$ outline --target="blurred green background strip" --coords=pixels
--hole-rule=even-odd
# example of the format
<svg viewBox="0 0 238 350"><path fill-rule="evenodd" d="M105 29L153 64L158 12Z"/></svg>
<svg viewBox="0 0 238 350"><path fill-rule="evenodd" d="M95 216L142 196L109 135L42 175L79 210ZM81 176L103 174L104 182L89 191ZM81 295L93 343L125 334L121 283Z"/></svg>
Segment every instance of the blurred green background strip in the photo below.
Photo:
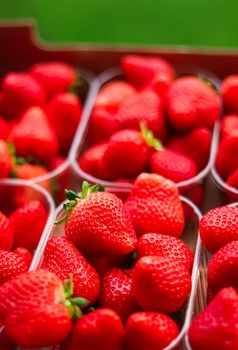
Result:
<svg viewBox="0 0 238 350"><path fill-rule="evenodd" d="M238 4L237 0L135 0L69 0L65 1L47 0L0 0L0 19L27 18L33 18L37 21L41 37L46 40L58 42L62 41L73 42L139 43L170 45L181 45L215 47L238 47L238 26L237 22Z"/></svg>

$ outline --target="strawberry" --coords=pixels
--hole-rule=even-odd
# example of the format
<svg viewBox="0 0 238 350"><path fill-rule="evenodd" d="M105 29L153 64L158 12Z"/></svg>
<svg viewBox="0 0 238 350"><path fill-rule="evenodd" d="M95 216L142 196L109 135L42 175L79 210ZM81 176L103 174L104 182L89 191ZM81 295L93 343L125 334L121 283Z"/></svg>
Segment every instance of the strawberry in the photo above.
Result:
<svg viewBox="0 0 238 350"><path fill-rule="evenodd" d="M193 320L188 333L190 344L193 350L209 350L213 349L220 350L236 350L238 347L238 334L237 330L238 324L238 293L232 288L225 288L220 291L206 309Z"/></svg>
<svg viewBox="0 0 238 350"><path fill-rule="evenodd" d="M215 165L218 172L221 176L223 179L227 179L238 167L238 161L237 157L234 157L234 154L237 154L238 150L238 133L237 135L229 136L224 137L221 141L218 147L217 152Z"/></svg>
<svg viewBox="0 0 238 350"><path fill-rule="evenodd" d="M53 171L57 169L57 172L63 165L64 170L61 170L58 174L58 175L53 177L51 183L53 184L51 185L54 196L56 203L60 203L64 200L65 196L65 188L68 188L70 184L71 178L71 173L69 167L69 165L65 170L65 164L68 160L66 158L59 155L58 155L48 161L48 167L49 171ZM51 176L53 176L52 173Z"/></svg>
<svg viewBox="0 0 238 350"><path fill-rule="evenodd" d="M211 128L221 113L221 102L219 97L212 88L203 81L196 77L191 76L187 76L178 79L174 82L172 84L168 92L167 97L166 108L170 121L175 128L179 130L184 131L201 126Z"/></svg>
<svg viewBox="0 0 238 350"><path fill-rule="evenodd" d="M148 83L143 86L143 90L150 89L154 91L162 100L163 104L165 100L167 92L173 80L168 75L160 73L158 73L151 79L153 80L148 81Z"/></svg>
<svg viewBox="0 0 238 350"><path fill-rule="evenodd" d="M56 95L52 98L47 107L47 115L52 126L57 136L59 143L60 149L63 153L67 153L71 145L73 138L81 117L82 110L82 106L80 100L74 94L70 93L63 93Z"/></svg>
<svg viewBox="0 0 238 350"><path fill-rule="evenodd" d="M21 274L29 269L29 266L25 259L16 253L3 250L0 250L0 285L9 280Z"/></svg>
<svg viewBox="0 0 238 350"><path fill-rule="evenodd" d="M122 255L132 252L135 248L137 242L135 232L133 228L129 214L125 209L121 200L111 193L101 192L94 192L103 189L96 185L91 187L84 181L81 198L71 191L67 192L70 203L64 207L69 210L68 219L65 226L65 233L67 238L71 241L83 252L87 254L93 254L101 256L108 255Z"/></svg>
<svg viewBox="0 0 238 350"><path fill-rule="evenodd" d="M231 241L238 240L238 227L237 229L238 221L238 208L236 207L223 206L223 207L214 208L207 212L203 217L200 222L200 235L203 245L210 251L214 253L219 249L224 246Z"/></svg>
<svg viewBox="0 0 238 350"><path fill-rule="evenodd" d="M10 176L11 171L13 167L13 161L11 153L11 151L8 145L4 140L0 140L0 178L6 178Z"/></svg>
<svg viewBox="0 0 238 350"><path fill-rule="evenodd" d="M0 342L1 350L15 350L15 346L14 345L9 339L6 334L5 327L4 329L4 325L0 319Z"/></svg>
<svg viewBox="0 0 238 350"><path fill-rule="evenodd" d="M129 315L137 309L137 306L132 294L132 278L126 274L123 270L114 267L108 270L104 275L102 280L102 284L99 301L101 307L105 308L109 308L117 312L120 317L125 321Z"/></svg>
<svg viewBox="0 0 238 350"><path fill-rule="evenodd" d="M132 278L132 285L134 297L141 308L146 311L156 311L170 314L179 310L182 306L190 293L191 287L191 276L186 266L179 261L169 257L157 256L144 256L136 263Z"/></svg>
<svg viewBox="0 0 238 350"><path fill-rule="evenodd" d="M12 225L7 217L0 211L0 250L9 250L12 248L14 240L14 234Z"/></svg>
<svg viewBox="0 0 238 350"><path fill-rule="evenodd" d="M237 273L238 263L238 241L233 241L221 248L214 254L209 262L208 267L208 284L212 291L215 292L225 287L233 287L238 289Z"/></svg>
<svg viewBox="0 0 238 350"><path fill-rule="evenodd" d="M122 323L119 317L115 312L111 310L106 308L102 308L89 313L78 319L75 325L74 325L71 338L69 342L62 350L74 350L78 349L83 350L123 350L123 342L124 332Z"/></svg>
<svg viewBox="0 0 238 350"><path fill-rule="evenodd" d="M221 85L221 92L225 109L226 112L233 113L238 113L238 103L237 99L238 93L238 75L230 75L224 79Z"/></svg>
<svg viewBox="0 0 238 350"><path fill-rule="evenodd" d="M103 142L108 140L109 137L119 129L119 122L115 117L115 113L111 111L101 108L95 108L92 113L90 122L89 137L92 144L95 144Z"/></svg>
<svg viewBox="0 0 238 350"><path fill-rule="evenodd" d="M176 324L171 318L166 315L155 312L138 312L133 314L128 318L126 328L126 332L125 336L127 348L125 349L132 350L161 350L165 348L178 336L179 332L178 328Z"/></svg>
<svg viewBox="0 0 238 350"><path fill-rule="evenodd" d="M0 139L7 140L10 129L10 127L6 121L0 116Z"/></svg>
<svg viewBox="0 0 238 350"><path fill-rule="evenodd" d="M108 146L108 143L104 142L106 143L101 143L91 147L82 155L79 161L79 165L82 170L86 173L91 175L97 178L103 178L107 177L107 175L104 171L104 167L103 160L105 152Z"/></svg>
<svg viewBox="0 0 238 350"><path fill-rule="evenodd" d="M25 348L39 348L48 346L59 343L67 337L70 331L72 324L70 312L66 305L73 311L72 297L67 300L67 305L63 286L60 280L53 274L47 271L39 270L27 272L3 284L0 288L0 317L5 325L6 333L13 342L19 346Z"/></svg>
<svg viewBox="0 0 238 350"><path fill-rule="evenodd" d="M180 237L184 227L184 218L182 205L179 196L178 190L176 186L173 182L162 177L156 174L149 174L143 173L137 177L134 187L125 203L125 207L130 213L135 231L139 237L144 234L149 232L160 233L176 237Z"/></svg>
<svg viewBox="0 0 238 350"><path fill-rule="evenodd" d="M76 78L76 74L73 68L69 65L65 63L59 62L46 62L42 63L38 63L34 65L30 68L30 74L43 86L47 93L50 98L55 94L66 92L66 91L74 82Z"/></svg>
<svg viewBox="0 0 238 350"><path fill-rule="evenodd" d="M13 252L17 254L23 258L26 262L28 265L30 267L33 257L29 250L28 250L25 248L21 247L17 247Z"/></svg>
<svg viewBox="0 0 238 350"><path fill-rule="evenodd" d="M44 258L43 263L41 268L48 270L55 273L62 281L69 278L71 273L73 275L74 287L74 295L78 297L82 297L88 300L89 304L93 304L96 300L99 294L100 283L99 278L95 270L77 250L72 243L64 237L56 236L50 238L45 249L44 254Z"/></svg>
<svg viewBox="0 0 238 350"><path fill-rule="evenodd" d="M238 189L238 167L228 178L226 182L227 182L228 185L235 188L236 189Z"/></svg>
<svg viewBox="0 0 238 350"><path fill-rule="evenodd" d="M94 107L97 108L102 108L110 111L115 112L122 101L136 94L136 90L133 86L128 83L123 81L117 80L118 81L113 81L106 84L102 87L96 99Z"/></svg>
<svg viewBox="0 0 238 350"><path fill-rule="evenodd" d="M223 117L221 124L221 128L220 133L222 138L228 136L237 136L238 134L238 115L234 114L230 114L232 115L227 115Z"/></svg>
<svg viewBox="0 0 238 350"><path fill-rule="evenodd" d="M55 156L58 150L58 145L56 136L48 121L47 117L45 113L41 108L37 107L32 107L23 114L21 119L17 125L13 128L9 136L9 140L14 143L16 150L17 155L24 156L32 156L37 158L41 160L47 160Z"/></svg>
<svg viewBox="0 0 238 350"><path fill-rule="evenodd" d="M193 260L193 255L191 251L185 243L181 240L175 237L168 236L161 234L149 233L140 237L137 247L138 251L138 259L139 259L145 256L163 256L168 257L177 261L184 264L190 272L192 270Z"/></svg>
<svg viewBox="0 0 238 350"><path fill-rule="evenodd" d="M39 200L31 200L14 211L9 218L10 221L13 228L15 246L17 247L19 246L27 249L31 251L36 249L40 239L46 223L47 219L47 214L46 210L43 205Z"/></svg>
<svg viewBox="0 0 238 350"><path fill-rule="evenodd" d="M136 86L141 87L153 79L155 75L161 75L167 77L171 80L173 80L175 73L172 67L168 62L163 59L159 57L153 57L151 56L145 57L137 55L126 55L122 58L121 65L124 73L126 77L130 82Z"/></svg>
<svg viewBox="0 0 238 350"><path fill-rule="evenodd" d="M27 73L12 72L5 75L2 82L2 109L9 117L16 118L20 117L22 113L29 108L33 106L39 106L43 107L45 103L46 96L43 88L32 76Z"/></svg>

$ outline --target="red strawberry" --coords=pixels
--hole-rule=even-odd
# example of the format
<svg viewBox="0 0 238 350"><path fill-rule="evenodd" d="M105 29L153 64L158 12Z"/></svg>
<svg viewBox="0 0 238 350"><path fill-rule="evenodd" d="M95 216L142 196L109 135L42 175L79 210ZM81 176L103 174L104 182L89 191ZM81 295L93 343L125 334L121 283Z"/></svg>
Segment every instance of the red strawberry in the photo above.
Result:
<svg viewBox="0 0 238 350"><path fill-rule="evenodd" d="M118 268L112 268L106 272L102 280L102 284L100 296L99 301L101 307L109 308L117 312L120 317L124 320L133 312L137 310L137 306L132 294L132 278L128 275L122 270Z"/></svg>
<svg viewBox="0 0 238 350"><path fill-rule="evenodd" d="M13 142L16 148L17 155L24 156L32 156L40 159L41 160L47 160L55 156L58 150L58 145L56 136L54 132L49 123L46 115L42 109L38 107L32 107L25 112L19 122L12 130L9 136L9 140Z"/></svg>
<svg viewBox="0 0 238 350"><path fill-rule="evenodd" d="M74 295L78 297L82 297L88 300L89 304L93 304L96 300L99 294L100 283L99 278L95 270L77 250L72 243L68 241L65 237L55 236L50 239L47 244L46 248L44 252L44 258L42 266L42 269L46 269L50 271L55 273L62 281L69 278L71 273L73 275L74 291Z"/></svg>
<svg viewBox="0 0 238 350"><path fill-rule="evenodd" d="M71 145L73 138L81 117L82 109L81 103L78 97L71 93L63 93L53 97L49 103L47 107L47 114L50 122L58 138L60 149L62 152L67 153Z"/></svg>
<svg viewBox="0 0 238 350"><path fill-rule="evenodd" d="M74 350L78 349L83 350L123 350L123 342L124 332L122 323L118 315L113 311L109 309L104 308L98 309L85 315L81 318L79 318L73 328L72 336L69 342L63 349L66 350Z"/></svg>
<svg viewBox="0 0 238 350"><path fill-rule="evenodd" d="M184 218L182 205L179 196L178 190L176 186L173 182L155 174L149 174L143 173L137 177L134 187L125 203L125 207L130 213L135 230L138 236L142 235L149 232L160 233L176 237L180 237L184 227Z"/></svg>
<svg viewBox="0 0 238 350"><path fill-rule="evenodd" d="M31 251L32 250L36 249L40 239L46 223L47 219L47 215L46 210L43 205L39 200L31 200L14 211L9 218L14 232L14 238L15 246L18 247L18 246L23 247Z"/></svg>
<svg viewBox="0 0 238 350"><path fill-rule="evenodd" d="M26 249L22 247L17 247L13 252L17 254L23 258L25 260L29 267L30 267L33 257L29 250Z"/></svg>
<svg viewBox="0 0 238 350"><path fill-rule="evenodd" d="M12 248L14 240L14 236L13 229L12 225L7 217L0 211L0 250L9 250Z"/></svg>
<svg viewBox="0 0 238 350"><path fill-rule="evenodd" d="M10 176L11 171L13 167L13 161L12 157L11 152L8 145L4 140L0 140L0 178L6 178Z"/></svg>
<svg viewBox="0 0 238 350"><path fill-rule="evenodd" d="M119 123L117 119L115 117L115 113L101 108L97 108L95 109L94 109L91 116L91 120L89 134L90 140L92 144L96 144L101 142L103 141L107 141L109 137L119 129Z"/></svg>
<svg viewBox="0 0 238 350"><path fill-rule="evenodd" d="M59 343L65 339L69 333L72 325L70 312L65 304L65 297L62 283L55 275L47 271L37 270L25 273L3 284L0 288L0 317L5 325L7 335L15 343L21 347L26 348L39 348L48 346Z"/></svg>
<svg viewBox="0 0 238 350"><path fill-rule="evenodd" d="M226 112L233 113L238 113L238 103L237 99L238 93L238 75L229 75L222 83L221 88L221 92L223 100L224 105Z"/></svg>
<svg viewBox="0 0 238 350"><path fill-rule="evenodd" d="M221 113L221 102L219 97L211 87L201 80L192 76L188 76L177 79L171 86L168 92L167 99L167 113L172 124L176 129L184 131L201 126L211 128Z"/></svg>
<svg viewBox="0 0 238 350"><path fill-rule="evenodd" d="M231 115L227 115L223 117L221 124L221 128L220 133L222 138L228 136L237 136L238 134L238 115L232 114Z"/></svg>
<svg viewBox="0 0 238 350"><path fill-rule="evenodd" d="M226 182L227 182L228 185L235 188L236 189L238 189L238 169L236 169L228 178Z"/></svg>
<svg viewBox="0 0 238 350"><path fill-rule="evenodd" d="M56 177L55 176L52 180L53 184L52 185L52 189L56 203L60 203L64 200L65 196L65 188L68 188L70 184L71 178L71 173L69 168L69 164L66 169L64 164L68 161L67 160L66 158L59 155L57 155L57 156L49 160L48 167L49 171L53 171L57 169L59 172ZM62 170L62 165L63 167L64 170ZM51 176L53 176L52 173Z"/></svg>
<svg viewBox="0 0 238 350"><path fill-rule="evenodd" d="M238 240L238 208L234 207L222 206L224 207L220 207L212 209L203 216L200 223L200 234L203 245L211 252L215 252L219 249L224 246L231 241Z"/></svg>
<svg viewBox="0 0 238 350"><path fill-rule="evenodd" d="M161 350L168 346L178 335L180 333L176 324L171 318L166 315L155 312L138 312L131 315L128 319L126 327L126 345L128 350Z"/></svg>
<svg viewBox="0 0 238 350"><path fill-rule="evenodd" d="M168 75L160 73L158 73L143 87L143 90L147 89L151 89L155 92L161 97L163 103L165 100L166 94L172 82L172 79Z"/></svg>
<svg viewBox="0 0 238 350"><path fill-rule="evenodd" d="M59 62L46 62L42 63L38 63L34 65L30 68L30 73L45 89L47 93L50 97L55 94L60 93L66 92L66 91L74 82L76 78L75 72L71 66L65 63Z"/></svg>
<svg viewBox="0 0 238 350"><path fill-rule="evenodd" d="M26 73L12 72L4 76L2 83L2 94L3 92L2 101L2 110L9 116L14 118L16 117L20 117L23 112L30 107L35 106L39 106L43 107L46 99L45 92L41 85L30 75Z"/></svg>
<svg viewBox="0 0 238 350"><path fill-rule="evenodd" d="M108 146L108 143L104 143L98 144L89 148L81 157L79 161L79 165L82 170L86 173L98 178L102 179L106 177L107 175L104 171L104 167L103 160L105 152Z"/></svg>
<svg viewBox="0 0 238 350"><path fill-rule="evenodd" d="M154 57L150 56L146 57L135 55L127 55L123 57L121 64L124 73L129 81L136 86L141 87L153 79L155 75L160 75L168 77L171 81L173 79L175 74L173 68L168 62L163 59L159 57Z"/></svg>
<svg viewBox="0 0 238 350"><path fill-rule="evenodd" d="M132 252L135 248L137 242L135 232L133 228L129 214L125 209L121 200L111 193L99 192L94 192L102 189L98 186L89 187L88 183L84 182L81 198L72 192L68 192L68 198L70 198L70 204L71 211L68 218L65 229L66 237L71 241L83 252L89 254L93 254L101 256L108 255L122 255Z"/></svg>
<svg viewBox="0 0 238 350"><path fill-rule="evenodd" d="M138 241L138 247L137 245L138 253L138 259L144 256L164 256L178 261L183 264L187 267L190 272L193 264L193 255L191 251L185 243L181 240L175 237L168 236L161 234L149 233L142 236Z"/></svg>
<svg viewBox="0 0 238 350"><path fill-rule="evenodd" d="M0 116L0 139L7 140L10 129L10 127L6 121Z"/></svg>
<svg viewBox="0 0 238 350"><path fill-rule="evenodd" d="M118 80L116 81L110 82L103 86L100 91L96 99L95 104L95 108L104 108L108 110L113 112L116 111L121 102L131 96L135 95L136 93L136 89L131 85L126 82Z"/></svg>
<svg viewBox="0 0 238 350"><path fill-rule="evenodd" d="M189 337L189 341L193 350L209 350L213 349L220 350L236 350L238 347L238 334L237 330L238 326L238 293L232 288L225 288L218 293L214 299L203 312L194 319L190 327L188 335Z"/></svg>
<svg viewBox="0 0 238 350"><path fill-rule="evenodd" d="M144 256L136 263L132 278L132 285L134 297L143 310L148 311L156 311L170 314L179 310L182 306L190 293L191 287L191 276L186 266L182 263L170 257L154 256Z"/></svg>
<svg viewBox="0 0 238 350"><path fill-rule="evenodd" d="M223 138L220 143L218 147L215 166L218 172L221 176L223 179L227 179L227 177L233 173L238 167L238 158L233 155L238 153L238 133L237 135L229 136Z"/></svg>
<svg viewBox="0 0 238 350"><path fill-rule="evenodd" d="M0 250L0 285L9 280L21 274L29 269L29 265L28 264L23 257L20 256L16 253L3 250Z"/></svg>
<svg viewBox="0 0 238 350"><path fill-rule="evenodd" d="M212 291L216 292L221 289L225 287L233 287L238 289L237 271L238 267L238 240L229 243L220 249L214 254L209 262L208 267L208 284Z"/></svg>
<svg viewBox="0 0 238 350"><path fill-rule="evenodd" d="M3 324L1 320L0 321L0 342L1 350L15 350L15 346L14 345L9 339L6 334L6 332Z"/></svg>

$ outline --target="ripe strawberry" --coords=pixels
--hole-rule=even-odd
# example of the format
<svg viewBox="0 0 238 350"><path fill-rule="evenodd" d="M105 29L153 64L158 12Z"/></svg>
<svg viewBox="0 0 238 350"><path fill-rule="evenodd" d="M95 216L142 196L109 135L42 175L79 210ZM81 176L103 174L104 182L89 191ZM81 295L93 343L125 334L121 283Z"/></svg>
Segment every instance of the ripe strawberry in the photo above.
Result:
<svg viewBox="0 0 238 350"><path fill-rule="evenodd" d="M223 247L218 250L212 257L208 265L208 284L212 291L216 292L225 287L231 287L238 288L237 274L238 262L238 240L229 243Z"/></svg>
<svg viewBox="0 0 238 350"><path fill-rule="evenodd" d="M139 259L145 256L163 256L168 257L177 261L184 264L190 272L192 270L193 260L193 255L191 251L185 243L181 240L175 237L168 236L161 234L149 233L142 236L138 241L137 250L138 248L138 259Z"/></svg>
<svg viewBox="0 0 238 350"><path fill-rule="evenodd" d="M135 232L133 228L129 214L125 209L121 200L111 193L99 192L94 192L102 189L98 186L89 187L88 183L84 182L82 190L82 194L80 198L77 195L70 191L68 193L68 198L70 198L70 209L72 210L69 214L65 227L66 238L71 241L83 252L87 254L93 254L101 256L108 255L122 255L132 252L135 248L137 242Z"/></svg>
<svg viewBox="0 0 238 350"><path fill-rule="evenodd" d="M8 251L2 250L0 250L0 285L9 280L21 274L29 269L29 266L23 257L20 256L16 253Z"/></svg>
<svg viewBox="0 0 238 350"><path fill-rule="evenodd" d="M231 241L238 240L238 227L237 229L238 221L238 208L234 207L225 206L221 207L215 208L207 212L203 217L200 222L200 235L203 245L210 251L214 253L219 249L224 246Z"/></svg>
<svg viewBox="0 0 238 350"><path fill-rule="evenodd" d="M33 106L39 106L43 107L45 103L46 98L44 89L42 87L32 76L27 73L12 72L5 75L2 82L2 109L9 117L16 118L20 117L23 112L27 109Z"/></svg>
<svg viewBox="0 0 238 350"><path fill-rule="evenodd" d="M234 154L237 154L238 150L238 133L237 135L229 136L223 138L220 143L218 147L215 165L218 172L221 176L223 179L227 179L227 177L233 173L238 167L238 161L237 157L234 157Z"/></svg>
<svg viewBox="0 0 238 350"><path fill-rule="evenodd" d="M122 270L114 267L108 270L104 275L102 280L102 284L99 301L101 307L109 308L117 312L120 317L124 320L126 320L128 316L138 308L132 294L132 278L128 275Z"/></svg>
<svg viewBox="0 0 238 350"><path fill-rule="evenodd" d="M178 335L180 333L176 324L171 318L166 315L155 312L138 312L131 315L128 319L126 327L126 336L125 334L127 349L130 350L161 350L168 346Z"/></svg>
<svg viewBox="0 0 238 350"><path fill-rule="evenodd" d="M124 332L122 323L119 317L115 312L111 310L106 308L102 308L89 313L78 319L75 325L74 325L71 338L67 345L63 347L63 350L74 350L78 349L83 350L123 350L123 342Z"/></svg>
<svg viewBox="0 0 238 350"><path fill-rule="evenodd" d="M190 327L188 335L190 344L193 350L209 350L213 349L220 350L236 350L238 347L238 334L237 330L238 324L238 293L232 288L226 288L221 290L203 312L194 319Z"/></svg>
<svg viewBox="0 0 238 350"><path fill-rule="evenodd" d="M162 177L156 174L149 174L143 173L137 177L134 187L125 203L125 207L129 212L136 232L139 237L144 234L149 232L160 233L176 237L180 237L184 227L184 218L182 205L179 196L178 190L176 186L173 182Z"/></svg>
<svg viewBox="0 0 238 350"><path fill-rule="evenodd" d="M72 325L70 312L65 304L65 296L63 286L60 280L53 274L47 271L38 270L25 273L3 284L0 288L0 317L5 325L7 335L17 345L24 348L39 348L48 346L59 343L65 339L69 333ZM69 304L70 300L66 302Z"/></svg>
<svg viewBox="0 0 238 350"><path fill-rule="evenodd" d="M228 178L226 182L227 182L228 185L235 188L236 189L238 189L238 169L236 169Z"/></svg>
<svg viewBox="0 0 238 350"><path fill-rule="evenodd" d="M11 152L8 145L4 140L0 140L0 178L6 178L10 176L11 171L13 167L13 161L12 157Z"/></svg>
<svg viewBox="0 0 238 350"><path fill-rule="evenodd" d="M41 160L47 160L55 156L58 150L58 145L56 136L53 130L50 125L46 115L42 109L38 107L32 107L25 112L22 117L18 124L13 128L9 136L9 140L13 142L16 148L17 155L24 156L32 156L37 158Z"/></svg>
<svg viewBox="0 0 238 350"><path fill-rule="evenodd" d="M12 225L7 217L0 211L0 250L9 250L12 248L14 240L14 236L13 229Z"/></svg>
<svg viewBox="0 0 238 350"><path fill-rule="evenodd" d="M77 297L82 297L88 300L89 304L93 304L96 300L99 294L100 285L100 281L98 276L95 270L77 250L71 242L64 237L59 236L55 236L50 239L47 244L46 248L44 252L44 258L42 266L42 269L45 269L55 273L62 281L69 278L71 273L73 275L74 291L74 295Z"/></svg>
<svg viewBox="0 0 238 350"><path fill-rule="evenodd" d="M143 86L143 90L150 89L151 89L161 98L163 103L165 102L166 95L169 88L173 80L168 75L160 73L158 73L151 79L153 80L148 81L148 83Z"/></svg>
<svg viewBox="0 0 238 350"><path fill-rule="evenodd" d="M171 80L173 80L175 73L172 67L168 62L163 59L159 57L153 57L151 56L145 57L137 55L126 55L122 58L121 65L124 73L127 79L133 84L139 87L141 87L153 79L155 75L161 75L167 77Z"/></svg>
<svg viewBox="0 0 238 350"><path fill-rule="evenodd" d="M70 65L60 62L45 62L43 63L38 63L34 65L30 68L30 74L43 86L47 93L49 97L54 96L52 95L65 92L74 82L76 78L76 73Z"/></svg>
<svg viewBox="0 0 238 350"><path fill-rule="evenodd" d="M14 345L9 339L6 334L5 327L4 329L4 325L0 319L0 342L1 350L15 350L15 346Z"/></svg>
<svg viewBox="0 0 238 350"><path fill-rule="evenodd" d="M90 123L89 135L90 141L92 144L96 144L101 142L103 141L107 141L109 137L119 129L119 122L115 117L115 113L101 108L95 108L92 113Z"/></svg>
<svg viewBox="0 0 238 350"><path fill-rule="evenodd" d="M13 228L15 246L18 247L18 246L23 247L31 251L36 249L40 239L46 223L47 219L47 215L46 210L43 205L39 200L31 200L14 211L9 218L11 224Z"/></svg>
<svg viewBox="0 0 238 350"><path fill-rule="evenodd" d="M117 80L118 81L113 81L108 83L102 87L96 99L94 107L97 108L102 108L110 111L115 112L122 101L136 94L136 90L133 86L128 83L123 81Z"/></svg>
<svg viewBox="0 0 238 350"><path fill-rule="evenodd" d="M170 121L175 128L179 130L184 131L201 126L211 128L221 113L221 102L219 97L211 87L201 80L196 77L191 76L187 76L177 79L171 86L167 95L167 104L166 102L168 116Z"/></svg>
<svg viewBox="0 0 238 350"><path fill-rule="evenodd" d="M238 134L238 115L232 114L231 115L227 115L223 117L221 124L221 128L220 133L222 138L228 136L237 136Z"/></svg>
<svg viewBox="0 0 238 350"><path fill-rule="evenodd" d="M0 116L0 139L5 140L7 140L10 129L10 127L6 121Z"/></svg>
<svg viewBox="0 0 238 350"><path fill-rule="evenodd" d="M68 188L70 184L71 178L71 173L68 165L67 169L62 170L58 173L57 177L54 177L51 181L52 185L52 189L54 197L56 203L61 203L65 198L65 188ZM59 170L59 167L61 169L62 165L64 167L67 160L66 158L59 155L57 155L57 156L51 159L48 163L48 167L49 171Z"/></svg>
<svg viewBox="0 0 238 350"><path fill-rule="evenodd" d="M13 252L17 254L23 258L26 262L28 265L28 267L30 267L33 257L29 250L26 249L22 247L17 247Z"/></svg>
<svg viewBox="0 0 238 350"><path fill-rule="evenodd" d="M105 152L108 146L108 143L104 143L98 144L89 148L81 157L79 161L79 165L82 170L86 173L91 175L97 178L102 179L107 177L107 174L105 173L104 168L103 160Z"/></svg>
<svg viewBox="0 0 238 350"><path fill-rule="evenodd" d="M78 97L71 93L63 93L54 96L49 103L47 107L47 114L50 122L57 136L59 143L60 149L63 153L67 153L71 145L73 138L81 117L82 109L81 103Z"/></svg>
<svg viewBox="0 0 238 350"><path fill-rule="evenodd" d="M221 92L225 109L226 112L233 113L238 113L238 103L237 99L238 93L238 75L231 75L224 79L221 86Z"/></svg>
<svg viewBox="0 0 238 350"><path fill-rule="evenodd" d="M191 276L186 266L182 263L170 257L154 256L144 256L136 263L132 278L132 285L134 297L143 310L148 311L156 311L170 314L179 310L182 306L190 293L191 287Z"/></svg>

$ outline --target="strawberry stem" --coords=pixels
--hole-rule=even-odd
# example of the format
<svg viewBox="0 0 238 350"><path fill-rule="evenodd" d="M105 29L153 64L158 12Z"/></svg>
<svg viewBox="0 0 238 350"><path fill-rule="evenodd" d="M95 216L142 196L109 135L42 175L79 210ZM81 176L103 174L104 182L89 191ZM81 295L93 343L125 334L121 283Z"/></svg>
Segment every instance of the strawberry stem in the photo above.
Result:
<svg viewBox="0 0 238 350"><path fill-rule="evenodd" d="M162 143L156 138L154 136L153 132L147 128L144 122L141 122L140 125L141 132L142 136L147 144L149 146L153 148L158 151L162 151L164 149Z"/></svg>

